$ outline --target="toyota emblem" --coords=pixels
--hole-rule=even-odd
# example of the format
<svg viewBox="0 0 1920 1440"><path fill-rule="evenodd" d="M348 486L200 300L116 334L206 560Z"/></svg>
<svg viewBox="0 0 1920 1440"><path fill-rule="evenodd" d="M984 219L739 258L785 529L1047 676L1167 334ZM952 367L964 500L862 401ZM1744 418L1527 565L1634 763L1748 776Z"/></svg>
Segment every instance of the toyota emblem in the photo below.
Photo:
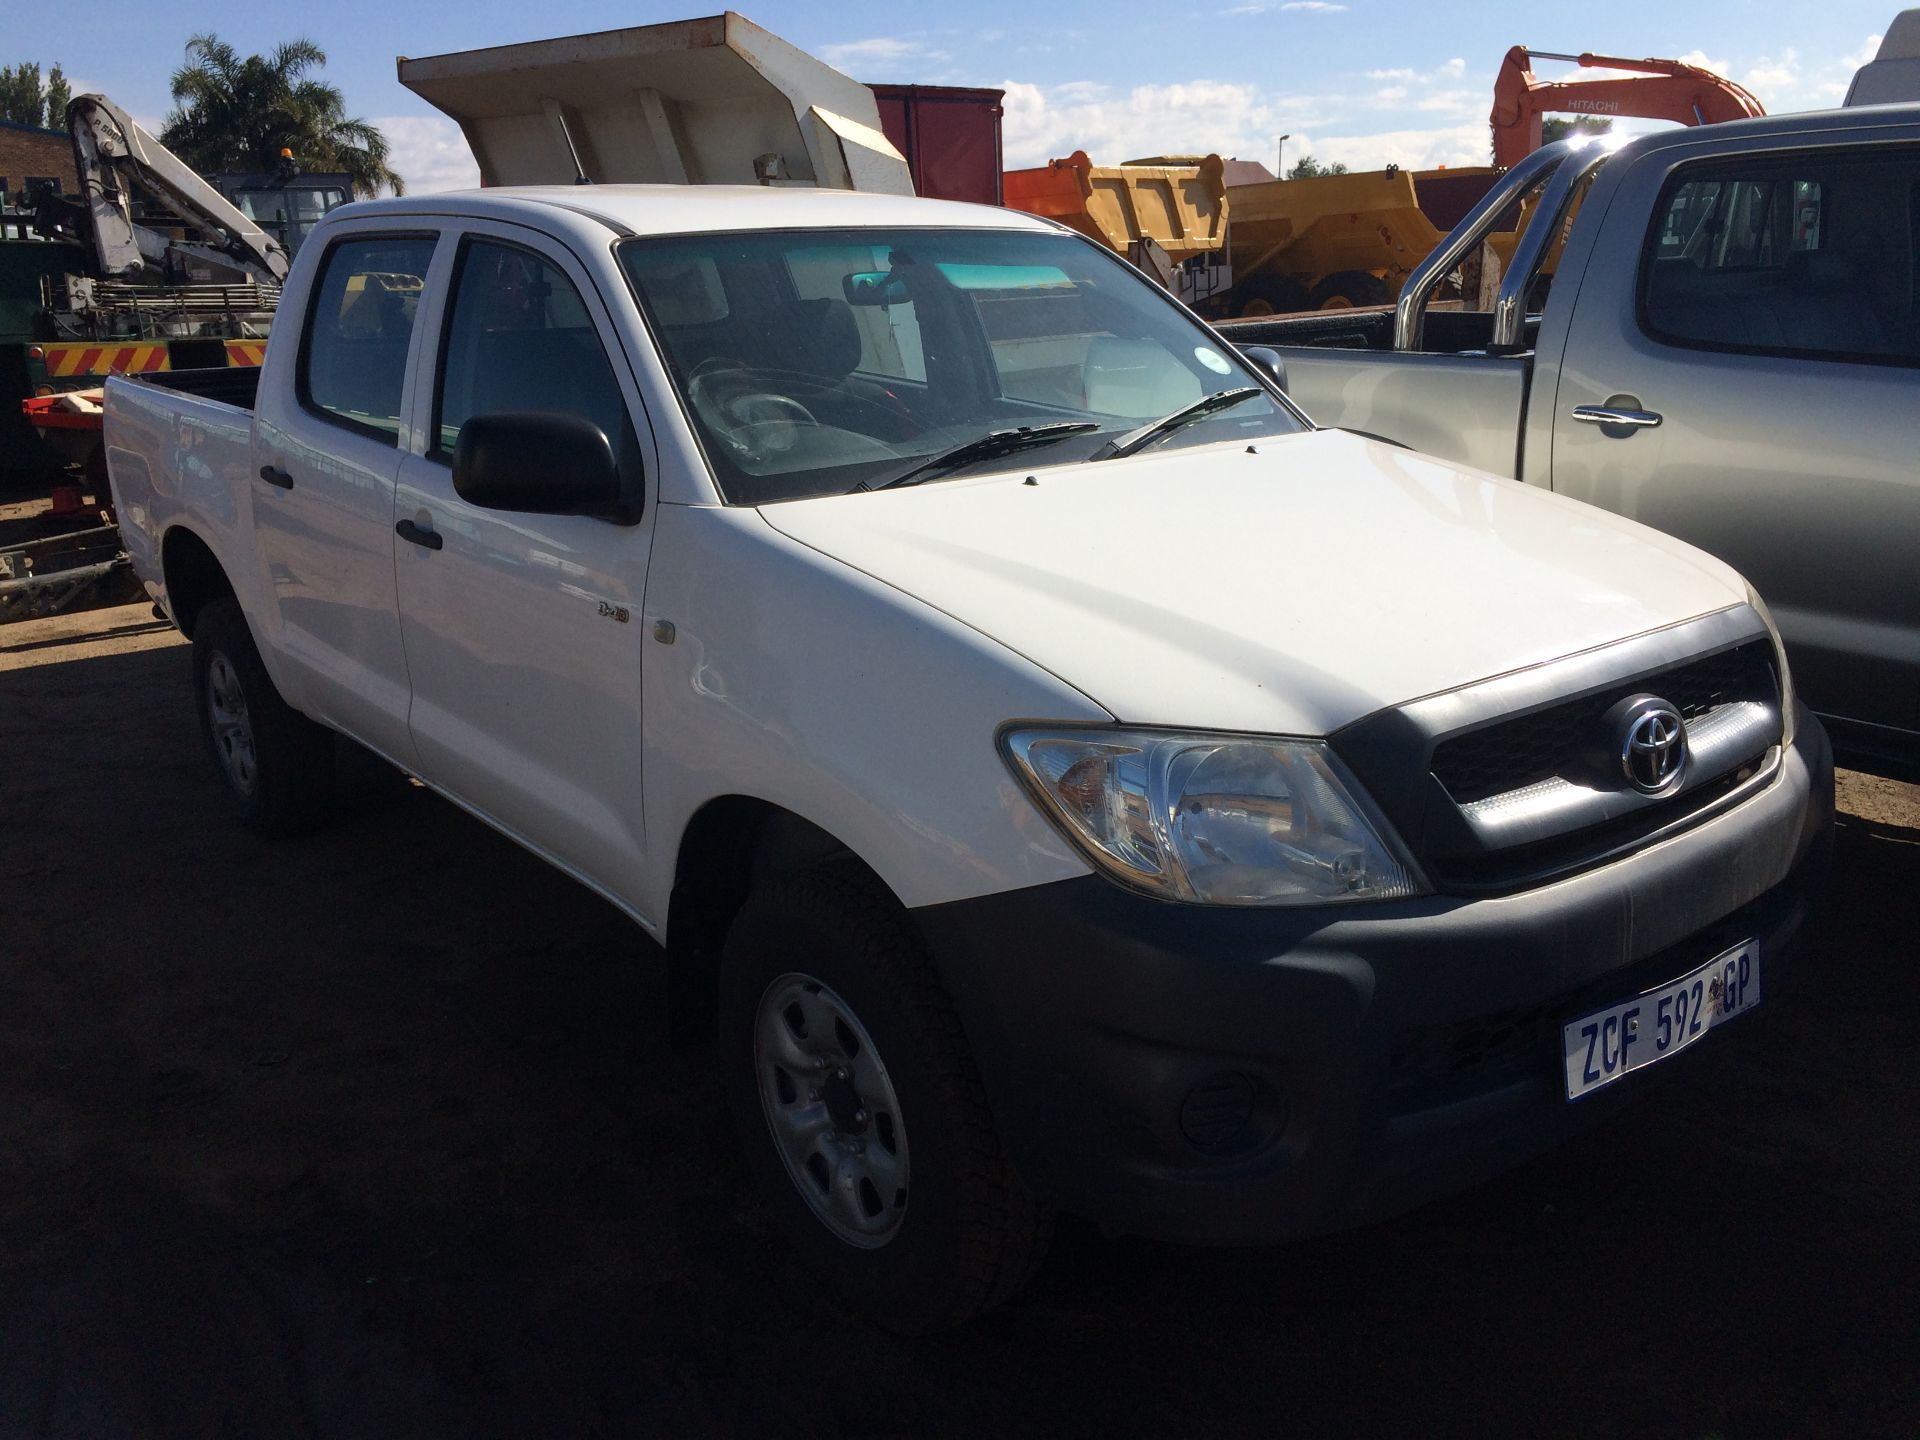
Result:
<svg viewBox="0 0 1920 1440"><path fill-rule="evenodd" d="M1663 700L1648 696L1629 707L1620 725L1620 761L1626 781L1643 793L1658 794L1674 786L1684 769L1688 748L1685 726L1679 713Z"/></svg>

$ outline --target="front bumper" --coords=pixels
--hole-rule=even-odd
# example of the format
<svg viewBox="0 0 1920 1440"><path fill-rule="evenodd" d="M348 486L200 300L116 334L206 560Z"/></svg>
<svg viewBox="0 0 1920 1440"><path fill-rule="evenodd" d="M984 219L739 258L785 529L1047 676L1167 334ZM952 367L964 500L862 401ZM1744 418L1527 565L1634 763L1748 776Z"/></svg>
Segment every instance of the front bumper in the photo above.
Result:
<svg viewBox="0 0 1920 1440"><path fill-rule="evenodd" d="M1757 938L1770 997L1824 874L1832 830L1832 758L1824 730L1802 709L1798 737L1769 787L1736 808L1615 862L1526 892L1479 900L1444 896L1339 909L1267 910L1178 905L1143 897L1092 876L915 911L971 1040L1000 1134L1026 1181L1047 1200L1118 1231L1208 1242L1253 1243L1307 1235L1395 1213L1494 1173L1548 1147L1647 1088L1638 1074L1572 1106L1564 1098L1559 1025L1580 1014L1677 977L1742 939Z"/></svg>

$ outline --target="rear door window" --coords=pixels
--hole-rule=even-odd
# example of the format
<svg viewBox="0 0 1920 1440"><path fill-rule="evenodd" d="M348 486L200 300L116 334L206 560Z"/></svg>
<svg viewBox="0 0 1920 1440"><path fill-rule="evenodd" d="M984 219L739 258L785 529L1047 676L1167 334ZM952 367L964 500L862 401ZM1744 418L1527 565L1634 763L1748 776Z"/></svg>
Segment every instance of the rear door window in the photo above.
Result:
<svg viewBox="0 0 1920 1440"><path fill-rule="evenodd" d="M1915 236L1914 196L1920 193L1920 151L1906 148L1777 159L1758 156L1686 167L1671 180L1657 207L1643 262L1639 301L1642 326L1650 335L1676 345L1756 353L1910 364L1920 360L1919 238Z"/></svg>
<svg viewBox="0 0 1920 1440"><path fill-rule="evenodd" d="M352 237L331 246L315 286L299 360L298 390L301 403L311 411L355 429L396 443L400 422L407 361L412 333L436 239L428 234L402 237Z"/></svg>

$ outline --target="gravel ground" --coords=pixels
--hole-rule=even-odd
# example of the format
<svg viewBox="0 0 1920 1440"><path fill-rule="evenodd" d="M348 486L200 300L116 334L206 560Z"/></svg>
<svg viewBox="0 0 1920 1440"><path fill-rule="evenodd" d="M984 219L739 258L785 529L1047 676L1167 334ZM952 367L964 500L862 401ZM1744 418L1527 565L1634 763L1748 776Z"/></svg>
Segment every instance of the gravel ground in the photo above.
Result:
<svg viewBox="0 0 1920 1440"><path fill-rule="evenodd" d="M1914 1436L1920 1433L1920 1045L1920 789L1845 774L1834 901L1796 973L1752 1018L1683 1059L1648 1102L1561 1152L1472 1193L1372 1229L1296 1247L1228 1253L1105 1239L1070 1226L1032 1290L960 1335L903 1343L842 1319L788 1268L736 1186L725 1130L699 1061L668 1052L654 952L609 908L428 793L363 772L343 823L300 843L264 845L227 823L192 727L186 649L131 606L0 630L0 635L0 1437L700 1435L833 1436L1197 1435Z"/></svg>

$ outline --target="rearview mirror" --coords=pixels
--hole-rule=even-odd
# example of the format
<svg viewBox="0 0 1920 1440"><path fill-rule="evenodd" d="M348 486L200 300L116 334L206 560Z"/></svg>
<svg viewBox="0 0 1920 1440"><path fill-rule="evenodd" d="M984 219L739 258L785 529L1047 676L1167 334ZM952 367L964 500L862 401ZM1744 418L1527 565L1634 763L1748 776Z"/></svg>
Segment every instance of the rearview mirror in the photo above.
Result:
<svg viewBox="0 0 1920 1440"><path fill-rule="evenodd" d="M453 458L453 486L460 498L482 508L512 512L587 515L632 524L637 508L627 500L611 443L598 426L580 416L549 412L491 414L472 417L461 427Z"/></svg>
<svg viewBox="0 0 1920 1440"><path fill-rule="evenodd" d="M843 277L843 294L848 304L855 306L885 306L908 303L910 298L904 279L891 271L878 272L854 272Z"/></svg>
<svg viewBox="0 0 1920 1440"><path fill-rule="evenodd" d="M1274 381L1283 393L1287 391L1287 378L1284 360L1273 348L1262 346L1237 347L1242 358Z"/></svg>

